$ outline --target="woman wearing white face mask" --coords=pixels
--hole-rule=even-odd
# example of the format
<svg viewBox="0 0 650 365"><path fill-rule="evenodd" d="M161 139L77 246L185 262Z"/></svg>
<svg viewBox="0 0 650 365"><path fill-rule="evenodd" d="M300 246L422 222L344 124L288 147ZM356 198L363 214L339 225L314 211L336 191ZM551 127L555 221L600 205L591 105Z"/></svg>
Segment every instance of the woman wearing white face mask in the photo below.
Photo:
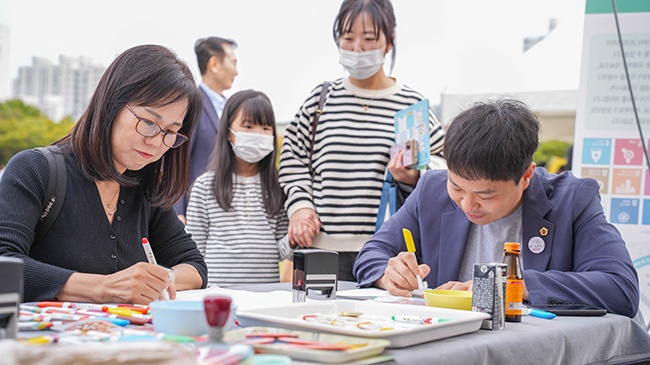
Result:
<svg viewBox="0 0 650 365"><path fill-rule="evenodd" d="M310 152L311 140L311 122L318 106L322 85L317 86L303 104L286 131L280 162L280 183L287 196L287 210L290 220L288 232L291 242L304 246L335 250L339 252L339 280L357 281L352 274L352 267L358 251L374 232L385 173L387 167L404 190L412 189L419 179L419 171L406 168L402 165L400 153L390 160L389 150L394 143L394 114L423 99L422 95L384 72L384 61L387 54L391 53L391 70L395 60L395 31L396 21L392 5L389 0L344 0L333 25L333 34L340 53L339 61L348 75L330 83L315 135L313 156ZM431 111L429 112L431 153L441 155L444 132ZM314 236L311 222L316 222L320 233ZM309 173L312 166L315 174Z"/></svg>
<svg viewBox="0 0 650 365"><path fill-rule="evenodd" d="M265 94L254 90L244 90L234 94L226 102L219 127L216 144L208 171L197 179L192 188L187 211L187 229L205 258L208 269L208 283L226 287L234 285L279 282L278 261L292 257L292 252L287 235L287 217L283 206L284 196L279 185L276 164L276 126L271 102Z"/></svg>

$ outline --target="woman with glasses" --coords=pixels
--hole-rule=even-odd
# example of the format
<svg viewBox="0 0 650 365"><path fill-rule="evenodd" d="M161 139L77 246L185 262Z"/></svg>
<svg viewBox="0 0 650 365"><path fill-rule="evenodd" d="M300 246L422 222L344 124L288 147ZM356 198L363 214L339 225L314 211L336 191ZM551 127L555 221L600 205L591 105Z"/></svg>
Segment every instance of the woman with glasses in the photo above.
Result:
<svg viewBox="0 0 650 365"><path fill-rule="evenodd" d="M189 170L189 138L201 107L200 96L190 69L171 50L160 46L144 45L128 49L116 58L103 75L84 113L70 133L54 144L59 147L65 159L67 192L59 214L49 230L35 240L35 228L43 211L50 174L47 158L36 150L27 150L16 154L10 161L0 185L0 255L21 258L24 262L24 301L50 300L104 303L145 303L161 298L166 288L172 300L178 290L204 288L207 282L207 269L203 257L177 217L172 206L187 189ZM146 238L159 265L149 263L143 247Z"/></svg>

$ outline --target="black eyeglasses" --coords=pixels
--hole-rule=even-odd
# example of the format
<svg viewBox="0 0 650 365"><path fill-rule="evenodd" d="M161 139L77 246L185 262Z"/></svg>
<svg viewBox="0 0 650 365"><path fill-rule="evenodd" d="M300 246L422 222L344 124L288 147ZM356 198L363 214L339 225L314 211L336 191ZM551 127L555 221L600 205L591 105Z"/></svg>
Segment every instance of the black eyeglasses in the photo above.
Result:
<svg viewBox="0 0 650 365"><path fill-rule="evenodd" d="M125 104L126 107L138 120L135 126L136 132L145 137L154 137L162 132L163 144L171 148L176 148L188 141L188 137L180 133L164 130L156 123L147 119L139 117L131 107L127 104Z"/></svg>

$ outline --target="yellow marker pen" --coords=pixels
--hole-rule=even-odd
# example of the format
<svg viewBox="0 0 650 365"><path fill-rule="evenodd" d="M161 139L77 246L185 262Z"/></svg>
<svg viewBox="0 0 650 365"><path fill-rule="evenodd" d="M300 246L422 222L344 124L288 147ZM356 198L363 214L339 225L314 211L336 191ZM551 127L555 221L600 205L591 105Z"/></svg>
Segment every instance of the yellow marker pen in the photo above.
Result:
<svg viewBox="0 0 650 365"><path fill-rule="evenodd" d="M408 253L409 252L415 257L416 248L410 230L403 228L402 230L407 249ZM417 273L416 277L418 281L418 287L419 295L423 295L424 294L424 290L423 283L421 276Z"/></svg>
<svg viewBox="0 0 650 365"><path fill-rule="evenodd" d="M107 308L105 312L112 313L110 314L115 314L121 316L131 316L134 314L133 311L127 308Z"/></svg>
<svg viewBox="0 0 650 365"><path fill-rule="evenodd" d="M42 336L34 337L27 339L25 342L29 344L47 344L52 343L56 341L56 336L50 335L45 335L47 336Z"/></svg>

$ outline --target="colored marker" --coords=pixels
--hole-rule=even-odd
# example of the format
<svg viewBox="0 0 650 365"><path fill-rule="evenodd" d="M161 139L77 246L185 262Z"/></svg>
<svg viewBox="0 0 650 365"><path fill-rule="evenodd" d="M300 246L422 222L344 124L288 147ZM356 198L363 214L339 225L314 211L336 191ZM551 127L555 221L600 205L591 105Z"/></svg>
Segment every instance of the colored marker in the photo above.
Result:
<svg viewBox="0 0 650 365"><path fill-rule="evenodd" d="M29 318L22 316L19 317L19 322L22 323L50 323L54 325L72 322L77 322L74 320L63 320L55 318L47 317L31 317Z"/></svg>
<svg viewBox="0 0 650 365"><path fill-rule="evenodd" d="M97 316L97 313L80 313L83 311L65 314L57 313L38 314L34 314L29 318L26 316L20 316L20 320L23 321L48 323L60 322L70 322L88 319L98 319L107 321L119 326L125 326L131 323L129 319L115 316L111 317L104 316L101 312ZM142 321L146 323L146 319Z"/></svg>
<svg viewBox="0 0 650 365"><path fill-rule="evenodd" d="M88 315L79 315L71 313L34 313L31 318L31 321L37 321L48 322L53 320L60 321L77 321L81 320L88 319Z"/></svg>
<svg viewBox="0 0 650 365"><path fill-rule="evenodd" d="M149 242L147 238L143 237L142 240L143 248L147 257L149 263L156 265L157 265L157 262L152 250Z"/></svg>
<svg viewBox="0 0 650 365"><path fill-rule="evenodd" d="M115 325L119 326L124 327L132 323L130 321L129 319L115 317L99 316L95 316L91 315L86 319L92 319L109 322Z"/></svg>
<svg viewBox="0 0 650 365"><path fill-rule="evenodd" d="M133 305L127 304L104 304L84 303L68 302L46 301L36 303L37 308L57 308L63 310L79 310L94 309L106 311L109 308L127 308L132 311L136 311L145 314L149 311L148 307L144 306Z"/></svg>
<svg viewBox="0 0 650 365"><path fill-rule="evenodd" d="M105 305L108 307L128 308L134 311L139 312L143 314L147 314L149 310L149 307L144 305L132 304L119 304L115 305Z"/></svg>
<svg viewBox="0 0 650 365"><path fill-rule="evenodd" d="M530 310L530 316L532 316L545 319L552 319L556 317L556 315L557 314L534 308Z"/></svg>
<svg viewBox="0 0 650 365"><path fill-rule="evenodd" d="M121 317L129 317L138 318L142 319L147 320L151 318L151 316L142 314L139 312L131 310L127 308L109 308L104 312L117 315Z"/></svg>
<svg viewBox="0 0 650 365"><path fill-rule="evenodd" d="M434 317L424 317L404 315L395 315L390 318L396 322L416 324L427 324L438 323L447 321L447 319L440 318Z"/></svg>
<svg viewBox="0 0 650 365"><path fill-rule="evenodd" d="M103 311L107 312L111 314L114 314L122 316L132 316L134 313L130 309L126 308L107 308L107 309Z"/></svg>
<svg viewBox="0 0 650 365"><path fill-rule="evenodd" d="M39 302L35 305L40 308L53 308L74 309L102 309L103 305L90 303L81 303L65 302L47 301Z"/></svg>
<svg viewBox="0 0 650 365"><path fill-rule="evenodd" d="M157 336L157 338L167 341L171 341L181 343L187 343L196 342L196 338L188 336L178 335L159 333Z"/></svg>
<svg viewBox="0 0 650 365"><path fill-rule="evenodd" d="M413 256L416 257L415 253L416 251L415 245L410 230L403 228L402 230L407 249L408 252L412 253ZM418 287L419 295L424 295L424 291L423 282L421 277L419 274L415 274L418 282Z"/></svg>
<svg viewBox="0 0 650 365"><path fill-rule="evenodd" d="M99 319L106 318L112 318L116 319L125 320L131 324L136 325L143 325L150 321L150 317L144 316L124 316L116 314L111 314L111 313L94 310L90 310L86 311L80 311L80 313L87 314Z"/></svg>
<svg viewBox="0 0 650 365"><path fill-rule="evenodd" d="M56 342L56 336L50 335L45 335L47 336L43 336L33 337L23 341L29 344L47 344L51 343Z"/></svg>
<svg viewBox="0 0 650 365"><path fill-rule="evenodd" d="M253 349L251 346L240 344L234 344L226 351L213 356L208 355L208 357L206 360L213 364L228 365L234 365L242 363L243 360L251 357L254 353Z"/></svg>
<svg viewBox="0 0 650 365"><path fill-rule="evenodd" d="M20 322L16 324L19 331L39 330L43 330L48 329L54 325L53 323L49 322Z"/></svg>
<svg viewBox="0 0 650 365"><path fill-rule="evenodd" d="M59 320L43 319L35 319L33 320L21 320L17 323L24 323L26 327L30 327L26 324L32 324L37 323L42 324L46 324L51 327L55 326L60 325L71 323L77 321L63 321Z"/></svg>
<svg viewBox="0 0 650 365"><path fill-rule="evenodd" d="M546 311L539 309L533 308L529 308L524 306L522 310L522 314L526 315L527 314L531 316L546 319L552 319L556 317L556 315L557 314Z"/></svg>
<svg viewBox="0 0 650 365"><path fill-rule="evenodd" d="M19 309L20 311L36 313L40 313L41 311L41 309L36 307L30 306L24 304L20 304Z"/></svg>
<svg viewBox="0 0 650 365"><path fill-rule="evenodd" d="M132 323L130 321L128 318L120 317L113 315L109 315L101 313L103 312L97 313L82 311L76 312L76 313L87 315L87 319L93 319L105 321L109 322L118 326L124 327Z"/></svg>
<svg viewBox="0 0 650 365"><path fill-rule="evenodd" d="M142 239L142 244L149 263L152 264L157 265L157 262L148 240L145 236ZM165 300L170 300L169 294L167 289L165 288L162 293L164 301Z"/></svg>
<svg viewBox="0 0 650 365"><path fill-rule="evenodd" d="M73 309L45 307L41 308L30 306L25 305L21 304L20 309L21 311L28 312L44 314L45 313L71 313L75 311Z"/></svg>

